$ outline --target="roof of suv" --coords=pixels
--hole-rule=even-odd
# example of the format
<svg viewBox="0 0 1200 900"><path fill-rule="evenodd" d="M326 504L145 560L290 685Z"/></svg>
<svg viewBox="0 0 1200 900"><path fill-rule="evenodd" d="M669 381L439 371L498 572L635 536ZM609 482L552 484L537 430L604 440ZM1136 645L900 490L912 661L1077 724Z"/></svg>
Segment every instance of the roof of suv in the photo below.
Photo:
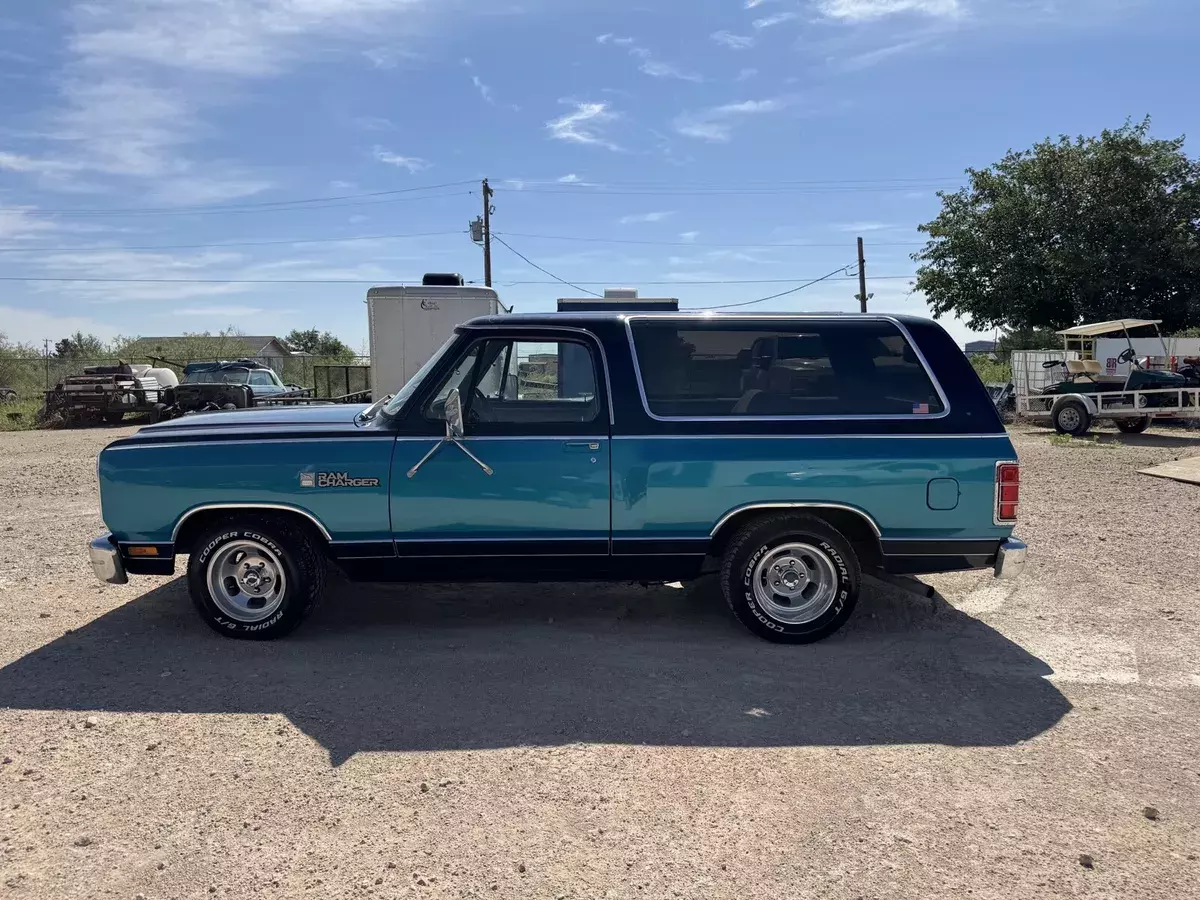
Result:
<svg viewBox="0 0 1200 900"><path fill-rule="evenodd" d="M895 320L906 323L928 323L927 318L905 314L833 312L782 312L726 313L701 310L685 310L661 312L647 312L614 309L610 311L520 313L484 316L472 319L460 326L474 328L505 326L516 327L529 326L580 325L601 322L623 321L627 318L643 318L669 320L690 319L733 322L755 320L802 319L810 318L881 319Z"/></svg>

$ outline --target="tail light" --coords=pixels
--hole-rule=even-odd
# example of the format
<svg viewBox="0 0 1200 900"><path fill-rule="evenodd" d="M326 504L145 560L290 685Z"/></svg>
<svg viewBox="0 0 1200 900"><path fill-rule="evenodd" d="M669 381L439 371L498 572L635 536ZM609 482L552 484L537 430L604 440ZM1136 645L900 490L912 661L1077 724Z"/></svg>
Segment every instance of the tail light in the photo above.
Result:
<svg viewBox="0 0 1200 900"><path fill-rule="evenodd" d="M998 525L1015 524L1018 518L1020 483L1020 465L1016 462L1006 461L996 463L995 474L995 501L994 522Z"/></svg>

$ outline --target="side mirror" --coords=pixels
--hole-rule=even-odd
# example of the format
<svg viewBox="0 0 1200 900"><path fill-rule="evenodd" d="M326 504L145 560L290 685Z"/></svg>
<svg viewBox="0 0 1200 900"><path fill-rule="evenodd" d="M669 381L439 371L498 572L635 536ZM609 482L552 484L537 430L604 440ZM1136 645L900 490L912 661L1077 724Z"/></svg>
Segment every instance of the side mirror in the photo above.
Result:
<svg viewBox="0 0 1200 900"><path fill-rule="evenodd" d="M452 388L445 401L444 414L446 425L446 440L460 440L464 435L464 425L460 394L457 388Z"/></svg>

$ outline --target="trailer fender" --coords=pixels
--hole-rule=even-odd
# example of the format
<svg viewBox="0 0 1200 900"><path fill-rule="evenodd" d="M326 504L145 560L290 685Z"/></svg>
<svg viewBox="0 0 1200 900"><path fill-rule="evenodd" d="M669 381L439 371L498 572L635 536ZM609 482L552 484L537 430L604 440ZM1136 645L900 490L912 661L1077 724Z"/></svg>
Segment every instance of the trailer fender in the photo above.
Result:
<svg viewBox="0 0 1200 900"><path fill-rule="evenodd" d="M1050 410L1052 417L1064 401L1071 399L1080 401L1086 408L1090 416L1095 417L1098 413L1098 407L1094 400L1086 394L1077 393L1060 395L1055 401Z"/></svg>

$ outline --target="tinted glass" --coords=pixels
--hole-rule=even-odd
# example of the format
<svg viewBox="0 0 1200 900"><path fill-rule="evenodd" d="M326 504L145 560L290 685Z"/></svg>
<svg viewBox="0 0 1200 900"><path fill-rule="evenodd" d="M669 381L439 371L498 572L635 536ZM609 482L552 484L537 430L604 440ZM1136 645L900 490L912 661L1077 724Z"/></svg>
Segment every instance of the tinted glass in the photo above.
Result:
<svg viewBox="0 0 1200 900"><path fill-rule="evenodd" d="M890 322L690 323L645 321L632 324L638 363L650 411L662 417L928 415L944 412L943 405L923 365L903 334Z"/></svg>

